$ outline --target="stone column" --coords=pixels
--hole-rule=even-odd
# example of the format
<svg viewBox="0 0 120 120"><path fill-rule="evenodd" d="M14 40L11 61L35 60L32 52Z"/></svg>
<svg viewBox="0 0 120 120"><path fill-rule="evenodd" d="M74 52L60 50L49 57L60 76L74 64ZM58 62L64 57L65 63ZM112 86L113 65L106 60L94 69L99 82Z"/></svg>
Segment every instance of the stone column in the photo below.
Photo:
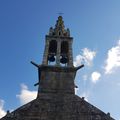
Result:
<svg viewBox="0 0 120 120"><path fill-rule="evenodd" d="M57 40L57 50L56 61L56 65L58 65L59 67L60 63L60 59L61 47L61 41L59 40Z"/></svg>
<svg viewBox="0 0 120 120"><path fill-rule="evenodd" d="M69 61L68 62L68 66L73 67L73 57L72 48L72 44L73 40L71 39L69 42L69 48L68 55Z"/></svg>
<svg viewBox="0 0 120 120"><path fill-rule="evenodd" d="M49 46L49 41L50 40L46 39L45 47L44 51L42 64L45 65L49 64L48 63L48 58Z"/></svg>

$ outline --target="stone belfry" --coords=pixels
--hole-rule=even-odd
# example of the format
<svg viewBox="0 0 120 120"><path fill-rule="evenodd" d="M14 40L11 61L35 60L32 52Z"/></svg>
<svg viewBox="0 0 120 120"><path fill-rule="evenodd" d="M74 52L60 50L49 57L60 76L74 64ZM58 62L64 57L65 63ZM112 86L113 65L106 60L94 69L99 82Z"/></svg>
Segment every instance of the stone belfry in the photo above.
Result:
<svg viewBox="0 0 120 120"><path fill-rule="evenodd" d="M49 33L47 36L46 34L45 49L44 51L42 64L40 67L38 64L39 76L39 89L38 96L42 93L60 93L64 94L66 93L70 94L74 94L74 87L75 87L74 83L74 79L76 71L80 68L84 66L82 65L76 69L73 65L72 45L73 39L74 38L70 37L70 33L69 29L65 29L63 19L62 21L62 16L59 16L55 26L55 28L50 27Z"/></svg>
<svg viewBox="0 0 120 120"><path fill-rule="evenodd" d="M55 65L61 66L59 65L61 64L65 64L66 66L73 67L73 63L72 50L72 43L73 39L74 38L70 37L70 33L69 29L65 29L64 27L64 23L62 19L62 16L59 16L54 29L51 27L49 31L49 35L46 36L46 40L45 49L43 60L43 65L48 65L48 62L54 62L55 60Z"/></svg>
<svg viewBox="0 0 120 120"><path fill-rule="evenodd" d="M31 62L34 65L38 68L38 73L39 79L38 83L35 84L35 86L38 85L38 94L36 98L32 101L20 107L12 112L7 112L6 116L1 119L2 120L114 120L110 115L109 113L105 113L100 110L86 101L82 98L81 98L76 95L74 90L76 86L74 83L75 76L77 71L78 70L84 66L84 65L78 66L80 67L75 67L73 66L73 62L72 45L73 39L70 35L70 33L69 29L65 29L64 23L62 17L63 16L59 16L57 21L56 22L55 28L50 27L52 28L49 29L49 33L46 37L45 42L45 47L43 56L43 60L41 65Z"/></svg>

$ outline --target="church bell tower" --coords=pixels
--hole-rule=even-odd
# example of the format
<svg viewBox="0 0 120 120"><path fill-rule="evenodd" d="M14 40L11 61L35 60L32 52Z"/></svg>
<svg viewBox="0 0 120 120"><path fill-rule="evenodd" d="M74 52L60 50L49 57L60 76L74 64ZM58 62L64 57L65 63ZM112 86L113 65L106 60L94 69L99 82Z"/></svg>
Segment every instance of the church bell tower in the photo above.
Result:
<svg viewBox="0 0 120 120"><path fill-rule="evenodd" d="M65 93L74 94L74 89L75 87L74 80L76 72L79 68L83 67L83 65L79 66L81 67L75 68L73 65L73 60L72 45L73 39L70 35L70 32L68 28L66 29L65 30L64 22L62 18L62 16L59 16L57 21L56 22L55 28L51 27L50 27L48 35L46 35L45 40L45 47L43 57L42 65L38 65L39 79L38 86L39 84L38 96L38 98L41 93Z"/></svg>
<svg viewBox="0 0 120 120"><path fill-rule="evenodd" d="M74 38L70 37L70 33L69 29L65 29L64 25L64 21L62 20L62 16L59 16L55 26L55 28L50 27L49 33L50 34L46 35L46 41L44 54L43 61L43 65L50 65L50 63L54 62L54 65L60 66L73 67L73 62L72 47L72 43L73 39Z"/></svg>

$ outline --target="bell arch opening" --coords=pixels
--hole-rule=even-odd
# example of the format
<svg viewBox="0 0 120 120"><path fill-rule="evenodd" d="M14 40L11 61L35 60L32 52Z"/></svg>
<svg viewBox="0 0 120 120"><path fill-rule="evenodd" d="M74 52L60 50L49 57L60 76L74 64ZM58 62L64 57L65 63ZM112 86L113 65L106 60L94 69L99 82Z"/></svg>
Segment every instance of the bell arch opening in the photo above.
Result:
<svg viewBox="0 0 120 120"><path fill-rule="evenodd" d="M57 44L56 40L51 40L49 44L48 57L48 64L50 64L54 65L56 62L56 58L57 48Z"/></svg>
<svg viewBox="0 0 120 120"><path fill-rule="evenodd" d="M69 46L67 41L63 41L61 44L61 51L60 62L62 66L67 66L68 62L68 52Z"/></svg>

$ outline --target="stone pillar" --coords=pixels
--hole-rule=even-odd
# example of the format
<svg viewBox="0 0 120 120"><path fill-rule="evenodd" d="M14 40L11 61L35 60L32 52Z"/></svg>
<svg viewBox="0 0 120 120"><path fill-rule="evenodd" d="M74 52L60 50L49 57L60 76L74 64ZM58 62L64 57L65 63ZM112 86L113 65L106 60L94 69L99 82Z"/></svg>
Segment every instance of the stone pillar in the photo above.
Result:
<svg viewBox="0 0 120 120"><path fill-rule="evenodd" d="M45 47L44 51L42 64L45 65L49 64L48 63L48 58L49 46L49 40L46 39Z"/></svg>
<svg viewBox="0 0 120 120"><path fill-rule="evenodd" d="M60 65L60 59L61 47L61 41L59 40L57 40L57 50L56 61L56 65Z"/></svg>
<svg viewBox="0 0 120 120"><path fill-rule="evenodd" d="M69 60L68 62L68 66L73 67L73 59L72 46L72 42L73 42L72 38L69 42L69 49L68 54L69 52L68 56Z"/></svg>

